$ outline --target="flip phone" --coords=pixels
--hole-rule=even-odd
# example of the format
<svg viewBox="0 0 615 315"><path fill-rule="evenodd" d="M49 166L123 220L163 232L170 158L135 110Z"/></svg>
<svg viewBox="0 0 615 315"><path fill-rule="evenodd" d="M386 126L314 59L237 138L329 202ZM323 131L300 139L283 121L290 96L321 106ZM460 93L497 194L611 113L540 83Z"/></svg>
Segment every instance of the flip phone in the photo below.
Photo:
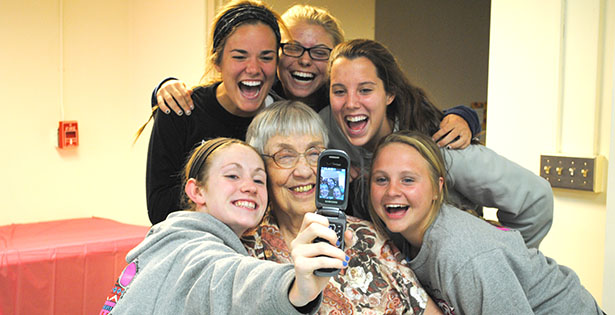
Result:
<svg viewBox="0 0 615 315"><path fill-rule="evenodd" d="M349 173L350 160L348 156L345 152L340 150L329 149L322 152L319 156L317 167L316 208L316 213L327 217L329 221L329 228L335 231L337 235L338 245L340 249L344 250L344 233L346 229L346 216L344 212L348 204L348 195ZM333 268L324 268L313 271L316 276L333 276L338 274L340 270ZM317 237L313 242L321 242L326 240Z"/></svg>

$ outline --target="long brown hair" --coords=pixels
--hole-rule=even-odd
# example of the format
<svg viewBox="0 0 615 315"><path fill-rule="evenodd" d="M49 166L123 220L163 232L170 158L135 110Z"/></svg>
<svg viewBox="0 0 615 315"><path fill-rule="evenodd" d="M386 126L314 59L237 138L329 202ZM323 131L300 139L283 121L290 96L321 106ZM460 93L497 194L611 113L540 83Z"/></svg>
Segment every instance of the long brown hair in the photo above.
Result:
<svg viewBox="0 0 615 315"><path fill-rule="evenodd" d="M282 21L280 15L274 11L265 3L259 0L236 0L228 3L219 10L211 25L208 46L206 64L204 73L201 79L201 84L206 85L221 81L221 75L216 70L216 66L220 65L223 55L224 48L227 40L235 31L239 27L246 24L254 24L261 23L270 27L276 37L276 53L279 49L281 40L280 27L284 31L288 32L286 27ZM153 118L159 106L155 105L149 118L137 131L134 138L133 146L147 125ZM275 55L277 65L279 58L277 52Z"/></svg>
<svg viewBox="0 0 615 315"><path fill-rule="evenodd" d="M411 84L393 54L382 44L374 40L362 39L355 39L340 44L332 51L329 63L329 72L334 61L339 58L355 59L361 57L369 59L376 69L378 77L382 80L387 93L396 97L387 108L387 117L391 122L391 126L398 126L398 130L416 130L432 136L437 130L444 115L428 98L423 90Z"/></svg>

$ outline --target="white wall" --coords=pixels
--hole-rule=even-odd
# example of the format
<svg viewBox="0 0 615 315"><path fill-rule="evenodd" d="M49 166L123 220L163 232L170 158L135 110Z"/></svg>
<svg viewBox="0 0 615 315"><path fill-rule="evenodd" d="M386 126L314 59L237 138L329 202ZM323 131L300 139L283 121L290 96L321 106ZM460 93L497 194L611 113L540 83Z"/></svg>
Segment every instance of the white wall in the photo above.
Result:
<svg viewBox="0 0 615 315"><path fill-rule="evenodd" d="M570 1L492 0L491 17L488 101L489 105L487 145L505 156L538 173L540 155L558 153L574 156L609 155L611 121L607 117L611 115L613 71L612 64L614 34L612 25L615 18L612 0ZM604 283L606 215L606 193L590 193L555 189L555 209L553 226L540 248L544 253L576 271L585 286L599 302L615 299L613 296L603 296L603 286L611 288L612 284Z"/></svg>
<svg viewBox="0 0 615 315"><path fill-rule="evenodd" d="M615 170L615 145L612 144L615 139L615 79L612 77L615 72L615 48L611 45L606 47L604 56L605 64L603 68L606 71L611 70L611 76L606 78L604 84L603 97L607 103L610 97L611 107L611 115L604 114L603 121L610 120L610 137L603 137L609 139L611 144L608 164L609 172L607 188L607 199L606 230L604 264L603 287L603 307L606 312L611 313L615 313L615 285L613 285L613 279L615 279ZM611 18L607 20L606 27L605 38L615 38L615 18L615 5L612 1L607 3L606 11L606 15Z"/></svg>

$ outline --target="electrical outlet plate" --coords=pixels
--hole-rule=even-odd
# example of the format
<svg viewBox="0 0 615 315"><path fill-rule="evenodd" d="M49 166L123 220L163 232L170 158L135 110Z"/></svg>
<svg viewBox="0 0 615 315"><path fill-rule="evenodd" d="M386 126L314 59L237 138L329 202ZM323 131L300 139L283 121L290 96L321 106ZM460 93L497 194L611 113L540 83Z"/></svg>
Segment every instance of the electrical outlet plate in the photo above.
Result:
<svg viewBox="0 0 615 315"><path fill-rule="evenodd" d="M558 155L541 155L540 170L540 176L544 178L550 183L553 188L561 188L597 192L602 192L604 184L605 160L603 156L585 157L573 157Z"/></svg>

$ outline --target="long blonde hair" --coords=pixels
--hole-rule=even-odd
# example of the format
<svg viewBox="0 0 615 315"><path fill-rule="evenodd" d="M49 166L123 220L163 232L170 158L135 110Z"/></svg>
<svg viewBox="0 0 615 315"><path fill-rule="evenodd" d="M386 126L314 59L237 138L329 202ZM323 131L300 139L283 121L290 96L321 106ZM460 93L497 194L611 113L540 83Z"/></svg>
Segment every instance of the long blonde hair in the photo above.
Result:
<svg viewBox="0 0 615 315"><path fill-rule="evenodd" d="M416 149L422 157L426 160L431 181L432 189L437 195L431 206L429 213L429 218L423 228L426 230L434 221L438 213L440 208L447 198L446 173L446 167L440 149L431 138L420 132L416 131L409 131L405 130L390 134L381 140L378 144L374 152L371 168L373 171L373 164L382 149L386 146L393 143L399 143L407 145ZM376 213L372 204L371 189L371 185L367 185L370 187L369 199L370 199L368 210L371 218L378 231L386 235L385 225L381 218ZM439 178L443 179L442 189L439 188ZM371 174L368 182L372 182Z"/></svg>

